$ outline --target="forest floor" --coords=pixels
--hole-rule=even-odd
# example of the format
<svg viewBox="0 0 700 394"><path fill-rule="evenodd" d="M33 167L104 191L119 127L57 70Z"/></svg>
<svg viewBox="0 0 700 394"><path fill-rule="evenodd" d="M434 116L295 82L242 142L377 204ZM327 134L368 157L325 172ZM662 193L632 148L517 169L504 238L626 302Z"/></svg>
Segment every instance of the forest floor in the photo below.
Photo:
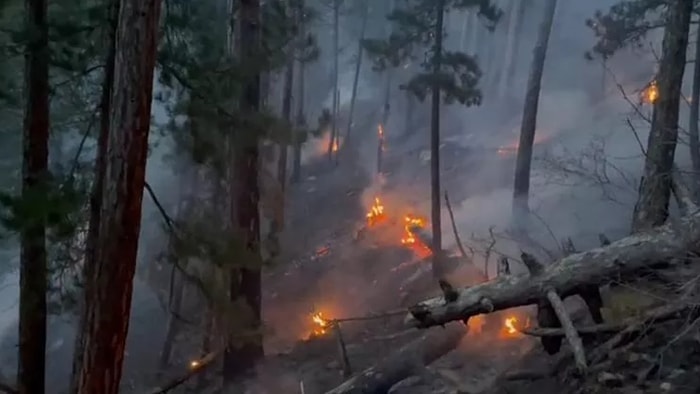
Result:
<svg viewBox="0 0 700 394"><path fill-rule="evenodd" d="M431 277L428 255L423 248L405 246L399 241L405 236L404 215L428 217L428 173L429 153L410 143L395 144L389 140L382 177L373 176L373 166L352 166L342 155L338 165L324 157L304 165L303 181L290 187L287 226L283 241L283 263L268 269L264 279L264 301L267 357L257 372L257 377L246 382L244 392L252 394L283 393L321 394L344 382L342 360L335 332L314 323L312 316L319 313L326 319L373 316L378 318L343 322L340 326L352 372L360 372L423 334L420 330L408 329L402 324L403 314L394 312L425 298L439 294L438 286ZM390 392L397 394L454 393L526 394L531 392L552 393L613 393L700 392L700 336L696 322L671 322L656 326L646 334L616 353L584 379L572 377L567 368L544 378L510 381L504 377L515 371L547 371L568 353L566 344L560 355L551 356L545 353L538 340L508 330L504 323L507 318L516 318L522 323L534 318L530 307L471 318L468 332L456 349L431 364L428 369L433 373L411 377L395 385ZM511 178L513 152L496 148L461 147L456 144L444 144L441 150L445 186L454 205L469 197L470 183L477 183L483 192L507 186ZM645 310L661 300L672 299L672 292L648 292L649 286L626 284L604 292L606 320L620 319ZM385 210L385 220L368 228L366 215L373 205L377 197ZM579 299L574 297L566 302L578 325L589 321ZM453 276L455 285L468 285L478 280L470 269L458 269ZM473 177L477 165L490 168L488 179ZM192 388L196 383L190 382L173 392L216 392ZM375 162L372 154L359 162ZM220 373L209 373L213 381Z"/></svg>

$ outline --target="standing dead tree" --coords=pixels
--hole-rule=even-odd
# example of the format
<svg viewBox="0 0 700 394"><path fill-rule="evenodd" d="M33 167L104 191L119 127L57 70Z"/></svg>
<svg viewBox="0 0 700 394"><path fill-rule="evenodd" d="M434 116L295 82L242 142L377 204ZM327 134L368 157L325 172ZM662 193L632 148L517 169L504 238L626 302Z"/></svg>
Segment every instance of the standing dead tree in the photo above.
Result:
<svg viewBox="0 0 700 394"><path fill-rule="evenodd" d="M685 68L689 29L693 5L692 1L679 0L669 3L663 41L663 52L656 81L658 88L658 98L654 105L651 128L648 139L644 172L639 191L639 199L634 210L632 226L633 231L639 231L663 224L667 218L671 191L674 157L678 136L678 121L682 82Z"/></svg>

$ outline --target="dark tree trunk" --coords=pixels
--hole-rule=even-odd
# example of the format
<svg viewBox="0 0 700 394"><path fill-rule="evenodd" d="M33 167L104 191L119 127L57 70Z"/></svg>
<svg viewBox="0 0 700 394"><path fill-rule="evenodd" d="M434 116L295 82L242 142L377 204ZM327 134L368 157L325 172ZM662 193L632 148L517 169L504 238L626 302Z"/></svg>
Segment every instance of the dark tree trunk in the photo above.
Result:
<svg viewBox="0 0 700 394"><path fill-rule="evenodd" d="M358 49L355 67L355 72L352 90L350 106L349 110L347 127L346 131L345 144L349 143L352 128L355 105L360 73L362 64L363 52L362 41L364 40L365 36L369 10L369 4L367 0L362 4L363 9L361 30L360 37L358 41Z"/></svg>
<svg viewBox="0 0 700 394"><path fill-rule="evenodd" d="M38 217L30 217L27 223L23 224L20 233L21 250L20 260L19 341L18 390L20 394L39 394L45 391L45 358L47 307L46 297L48 276L46 249L46 218L42 215ZM29 200L45 195L49 176L48 165L49 119L49 62L47 4L46 0L27 0L25 3L27 28L36 33L28 43L25 56L25 91L26 103L23 126L23 147L22 198Z"/></svg>
<svg viewBox="0 0 700 394"><path fill-rule="evenodd" d="M109 49L106 57L100 104L100 130L98 135L96 161L94 171L94 177L89 202L89 216L88 231L86 239L86 248L83 263L82 279L84 283L85 294L79 300L78 310L80 322L78 326L82 328L86 317L85 302L85 296L87 296L87 288L92 285L89 280L93 275L96 258L96 247L100 221L102 194L105 172L105 162L107 154L107 145L109 133L109 117L112 87L114 76L115 46L115 38L119 1L113 0L109 2L109 18L110 23L107 28L106 43ZM69 392L73 393L77 392L79 376L86 344L84 340L84 331L78 330L76 337L70 386Z"/></svg>
<svg viewBox="0 0 700 394"><path fill-rule="evenodd" d="M444 9L445 0L439 0L436 10L437 14L437 19L435 35L435 49L432 61L433 71L435 80L432 89L431 128L430 140L431 158L430 163L431 185L431 217L433 240L432 246L433 256L432 272L437 279L444 274L442 267L443 258L441 230L441 198L439 149L440 151L440 104L441 94L437 79L442 67L442 53Z"/></svg>
<svg viewBox="0 0 700 394"><path fill-rule="evenodd" d="M299 72L297 86L297 110L296 121L297 125L300 129L304 129L306 125L304 103L305 105L305 69L306 61L302 58L299 62ZM301 156L302 146L301 139L299 134L295 134L293 153L292 182L299 182L301 179ZM306 30L305 26L306 20L304 13L305 4L304 0L298 0L299 32L299 53L301 54L305 48L306 38Z"/></svg>
<svg viewBox="0 0 700 394"><path fill-rule="evenodd" d="M526 0L516 0L513 5L512 12L509 23L505 57L503 67L503 72L500 79L499 96L501 99L512 100L511 88L513 85L516 73L516 67L523 29L525 16Z"/></svg>
<svg viewBox="0 0 700 394"><path fill-rule="evenodd" d="M518 147L514 180L513 201L513 217L516 227L521 228L525 225L529 211L529 196L531 165L533 152L533 147L536 130L540 91L548 44L557 4L557 0L548 0L545 4L544 16L539 28L538 37L533 53L533 58L525 98L519 143Z"/></svg>
<svg viewBox="0 0 700 394"><path fill-rule="evenodd" d="M678 134L678 121L681 90L686 60L686 53L693 2L686 0L677 0L669 3L666 25L663 41L663 51L656 80L658 85L659 97L654 106L650 133L648 139L644 172L639 191L639 198L635 207L632 224L633 231L639 231L661 225L667 220L671 189L671 172L674 162L674 157Z"/></svg>
<svg viewBox="0 0 700 394"><path fill-rule="evenodd" d="M249 130L247 135L239 135L235 142L233 169L232 221L246 249L246 254L256 261L244 262L232 270L230 297L232 302L242 301L248 310L247 319L242 325L249 334L242 343L229 344L224 355L224 381L228 385L234 382L241 374L254 368L256 362L264 356L261 329L261 276L259 202L258 173L259 152L258 139ZM253 58L258 51L260 43L260 0L240 0L239 5L240 21L240 31L238 39L238 47L241 58ZM260 111L260 73L250 77L245 83L240 109L245 113L251 114Z"/></svg>
<svg viewBox="0 0 700 394"><path fill-rule="evenodd" d="M284 90L282 108L282 117L291 128L292 122L292 99L294 68L294 64L293 55L290 54L290 59L286 67L285 74ZM281 188L282 200L284 202L285 191L287 179L288 143L286 139L284 142L279 144L278 169L278 182ZM283 221L279 225L283 225Z"/></svg>
<svg viewBox="0 0 700 394"><path fill-rule="evenodd" d="M689 121L689 146L693 172L692 177L693 192L696 202L700 197L700 140L698 126L700 118L700 35L696 35L695 52L695 58L693 72L693 81L691 97ZM700 27L697 32L700 34Z"/></svg>
<svg viewBox="0 0 700 394"><path fill-rule="evenodd" d="M404 124L404 135L408 136L412 135L416 127L413 123L416 100L412 93L408 92L405 93L406 101L406 110Z"/></svg>
<svg viewBox="0 0 700 394"><path fill-rule="evenodd" d="M334 151L334 146L339 145L337 141L338 105L338 101L337 101L339 90L338 84L339 82L339 16L340 0L333 0L333 35L334 39L333 46L333 60L334 64L333 69L333 85L332 121L331 134L327 150L329 160L332 160Z"/></svg>
<svg viewBox="0 0 700 394"><path fill-rule="evenodd" d="M82 361L80 366L77 394L118 394L121 376L125 344L128 331L131 302L141 220L141 212L150 123L153 77L156 55L161 2L157 0L121 0L116 35L114 70L110 108L109 129L101 203L100 220L95 251L95 263L86 279L85 302L85 314L82 323Z"/></svg>

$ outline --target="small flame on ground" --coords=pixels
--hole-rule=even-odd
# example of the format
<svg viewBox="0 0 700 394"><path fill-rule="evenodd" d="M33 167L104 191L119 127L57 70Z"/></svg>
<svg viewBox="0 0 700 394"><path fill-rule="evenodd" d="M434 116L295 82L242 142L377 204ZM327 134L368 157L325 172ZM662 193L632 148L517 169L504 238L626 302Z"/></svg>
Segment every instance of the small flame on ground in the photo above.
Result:
<svg viewBox="0 0 700 394"><path fill-rule="evenodd" d="M423 219L409 214L404 217L404 235L401 239L401 243L404 245L411 245L416 243L416 239L415 236L411 230L411 228L416 227L422 228L425 226L425 222Z"/></svg>
<svg viewBox="0 0 700 394"><path fill-rule="evenodd" d="M319 312L312 315L312 320L315 325L313 332L314 335L323 335L326 333L328 325L328 321L324 318L322 313L320 312Z"/></svg>
<svg viewBox="0 0 700 394"><path fill-rule="evenodd" d="M502 333L505 338L514 338L520 336L520 331L516 326L518 323L518 318L513 316L505 318Z"/></svg>
<svg viewBox="0 0 700 394"><path fill-rule="evenodd" d="M642 100L644 103L653 104L658 100L659 96L659 91L658 86L656 80L653 80L649 85L642 93Z"/></svg>
<svg viewBox="0 0 700 394"><path fill-rule="evenodd" d="M372 206L366 216L367 220L369 226L372 226L385 219L384 208L379 198L375 196L374 202Z"/></svg>
<svg viewBox="0 0 700 394"><path fill-rule="evenodd" d="M339 143L337 139L334 139L334 141L332 147L332 152L337 152L339 149Z"/></svg>
<svg viewBox="0 0 700 394"><path fill-rule="evenodd" d="M191 369L195 369L199 367L202 364L197 360L194 360L190 361L189 365Z"/></svg>

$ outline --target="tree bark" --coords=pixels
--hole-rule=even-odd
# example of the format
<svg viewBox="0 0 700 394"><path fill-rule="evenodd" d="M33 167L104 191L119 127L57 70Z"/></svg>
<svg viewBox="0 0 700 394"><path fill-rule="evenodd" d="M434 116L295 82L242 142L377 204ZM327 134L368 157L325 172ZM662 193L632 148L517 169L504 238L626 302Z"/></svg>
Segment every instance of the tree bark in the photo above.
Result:
<svg viewBox="0 0 700 394"><path fill-rule="evenodd" d="M363 394L386 393L397 383L413 375L418 375L426 366L454 349L460 342L468 330L464 325L455 323L448 325L443 329L429 331L421 337L411 342L381 361L326 393L327 394Z"/></svg>
<svg viewBox="0 0 700 394"><path fill-rule="evenodd" d="M252 334L241 344L229 344L224 355L224 383L230 386L240 374L252 369L257 361L264 356L261 331L261 271L260 238L258 170L259 154L258 139L248 131L246 136L239 132L236 138L233 167L232 221L237 233L246 249L246 254L255 261L239 262L237 267L232 270L231 276L230 297L232 302L242 301L249 311L248 318L242 325ZM259 54L260 42L260 0L240 0L239 9L241 23L238 45L241 58L253 58ZM252 114L260 110L260 72L249 77L245 84L240 108L244 113Z"/></svg>
<svg viewBox="0 0 700 394"><path fill-rule="evenodd" d="M525 224L529 209L529 195L531 164L533 152L533 147L536 130L540 91L548 44L558 0L547 0L542 21L539 28L537 42L533 51L533 58L525 98L519 143L516 161L513 196L513 218L517 227L522 228Z"/></svg>
<svg viewBox="0 0 700 394"><path fill-rule="evenodd" d="M291 53L285 72L285 80L282 113L283 118L291 131L292 123L292 101L294 66L293 53ZM279 144L278 169L278 181L281 191L283 205L286 188L287 178L288 144L287 140L286 140ZM282 216L279 223L280 227L279 226L280 231L284 225L284 221ZM284 214L284 205L281 210Z"/></svg>
<svg viewBox="0 0 700 394"><path fill-rule="evenodd" d="M655 269L669 268L684 261L683 257L700 251L700 212L691 216L683 217L679 223L669 224L621 239L606 246L570 255L540 270L531 270L532 275L513 275L501 277L473 287L457 289L458 297L454 302L446 303L443 297L438 297L424 301L412 307L406 321L409 325L422 328L443 324L455 320L463 320L478 314L537 303L546 296L547 291L553 290L562 297L577 294L584 285L602 285L609 278L617 278L631 277Z"/></svg>
<svg viewBox="0 0 700 394"><path fill-rule="evenodd" d="M437 19L436 25L434 53L432 61L433 72L435 80L432 88L431 129L430 145L431 153L430 168L431 172L431 208L432 242L433 259L432 268L433 274L437 279L443 275L442 268L442 261L443 257L442 248L441 217L440 160L440 89L437 81L442 65L442 59L443 25L445 0L438 0L439 2L436 7Z"/></svg>
<svg viewBox="0 0 700 394"><path fill-rule="evenodd" d="M338 112L339 76L339 16L340 0L333 0L333 65L333 86L332 121L331 134L327 150L329 161L333 159L334 146L337 142L338 135Z"/></svg>
<svg viewBox="0 0 700 394"><path fill-rule="evenodd" d="M698 123L700 120L700 34L700 28L698 28L696 36L695 49L695 59L693 69L693 81L691 97L689 121L689 146L693 172L692 177L692 189L695 202L700 198L700 136Z"/></svg>
<svg viewBox="0 0 700 394"><path fill-rule="evenodd" d="M77 393L82 394L100 393L115 394L119 392L124 350L128 328L141 218L141 211L150 124L153 77L156 55L161 2L156 0L145 1L121 0L117 27L111 104L99 227L95 252L96 260L88 278L85 294L85 317L80 328L84 331L82 355Z"/></svg>
<svg viewBox="0 0 700 394"><path fill-rule="evenodd" d="M305 128L306 124L305 117L305 71L306 61L302 58L299 62L299 72L297 86L297 111L296 120L297 126L301 129ZM292 182L296 183L301 180L301 165L302 145L300 135L295 134L293 153ZM298 12L300 25L299 30L300 39L299 42L299 53L301 54L305 48L306 38L306 18L304 14L305 3L304 0L298 0Z"/></svg>
<svg viewBox="0 0 700 394"><path fill-rule="evenodd" d="M47 2L43 0L27 0L25 3L27 28L34 33L27 45L25 56L25 92L26 102L23 125L22 199L29 201L46 195L49 180L48 155L50 110L49 105L49 63ZM45 360L47 305L46 297L48 276L46 245L46 217L42 214L35 217L29 217L20 230L20 289L19 312L19 360L17 381L19 394L38 394L45 392ZM43 212L44 206L37 210Z"/></svg>
<svg viewBox="0 0 700 394"><path fill-rule="evenodd" d="M363 9L362 16L362 21L360 37L358 41L358 46L357 57L355 67L355 72L352 90L350 106L349 110L345 141L346 145L349 141L352 128L354 111L357 91L363 56L363 52L362 41L364 40L368 18L369 10L369 2L366 0L362 5Z"/></svg>
<svg viewBox="0 0 700 394"><path fill-rule="evenodd" d="M663 41L663 49L658 74L656 79L659 91L659 98L654 104L650 133L648 139L644 172L639 191L639 198L635 207L632 224L632 231L639 231L663 224L668 216L668 209L671 191L672 171L678 134L678 123L681 89L685 66L690 20L694 2L685 0L677 0L670 3L667 18Z"/></svg>
<svg viewBox="0 0 700 394"><path fill-rule="evenodd" d="M508 35L506 44L505 55L503 66L503 71L500 77L499 91L499 98L502 100L511 98L510 89L513 85L516 72L516 61L518 55L524 23L525 5L525 0L510 0L514 2L511 14L509 20Z"/></svg>
<svg viewBox="0 0 700 394"><path fill-rule="evenodd" d="M85 283L83 297L79 298L78 310L79 316L79 322L78 327L83 327L86 317L85 298L88 294L88 288L94 285L88 280L92 277L96 261L96 251L99 228L104 180L106 167L107 147L109 135L111 99L112 93L112 86L114 78L115 48L116 42L115 38L119 5L118 0L110 0L108 4L109 10L109 25L106 30L106 42L108 49L105 65L100 103L100 129L98 137L96 159L93 182L89 202L89 220L85 246L85 254L83 260L82 279ZM84 339L84 330L78 330L75 341L71 379L69 392L73 393L77 392L79 380L79 372L81 368L83 355L87 344Z"/></svg>

